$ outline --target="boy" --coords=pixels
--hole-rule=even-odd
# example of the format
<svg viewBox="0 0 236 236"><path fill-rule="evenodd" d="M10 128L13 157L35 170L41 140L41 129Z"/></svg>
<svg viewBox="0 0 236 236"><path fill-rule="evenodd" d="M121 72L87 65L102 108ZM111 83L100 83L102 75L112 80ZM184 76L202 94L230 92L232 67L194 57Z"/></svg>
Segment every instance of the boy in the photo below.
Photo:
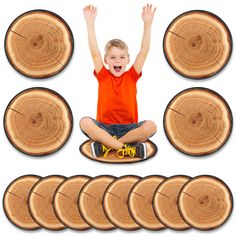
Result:
<svg viewBox="0 0 236 236"><path fill-rule="evenodd" d="M132 67L128 71L124 71L129 61L128 47L123 41L116 39L109 41L106 46L104 60L109 69L105 68L97 43L94 24L97 13L97 9L91 5L86 6L83 10L87 26L89 47L95 68L94 74L97 79L99 84L97 112L97 120L87 117L82 118L80 122L80 126L83 132L93 140L92 147L92 152L94 157L106 156L110 150L117 150L117 157L122 158L125 156L137 156L144 159L147 154L145 141L156 132L156 126L154 122L146 120L138 123L138 115L136 95L136 82L141 76L142 68L149 50L151 33L151 28L156 8L154 8L148 4L143 8L142 16L144 27L143 36L140 50Z"/></svg>

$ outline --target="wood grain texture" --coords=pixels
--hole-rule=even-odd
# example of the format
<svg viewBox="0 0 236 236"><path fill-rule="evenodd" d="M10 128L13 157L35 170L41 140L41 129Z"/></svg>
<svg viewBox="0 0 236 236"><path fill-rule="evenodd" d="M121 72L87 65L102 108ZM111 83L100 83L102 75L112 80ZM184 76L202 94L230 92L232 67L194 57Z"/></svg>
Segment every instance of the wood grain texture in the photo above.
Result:
<svg viewBox="0 0 236 236"><path fill-rule="evenodd" d="M24 75L33 78L44 78L52 76L63 70L68 63L72 55L73 49L73 35L67 23L60 17L54 13L43 10L33 10L25 13L16 18L10 26L6 34L5 41L5 49L7 57L12 66L19 72Z"/></svg>
<svg viewBox="0 0 236 236"><path fill-rule="evenodd" d="M165 56L168 62L173 69L180 74L188 78L197 79L207 78L219 72L227 63L230 57L232 49L232 39L230 31L224 22L218 17L210 12L194 10L182 14L174 19L168 27L165 34L163 43Z"/></svg>
<svg viewBox="0 0 236 236"><path fill-rule="evenodd" d="M79 195L78 202L80 212L85 222L86 222L92 227L99 230L111 230L116 228L108 219L104 212L103 206L102 203L102 199L105 191L109 184L115 180L116 178L112 176L106 175L102 176L97 176L96 178L92 179L84 185L84 186L81 190Z"/></svg>
<svg viewBox="0 0 236 236"><path fill-rule="evenodd" d="M186 230L191 228L189 225L185 223L180 214L177 205L177 200L181 189L185 183L191 179L190 177L181 175L176 175L178 176L173 176L163 181L157 188L154 195L153 202L154 211L159 220L167 227L174 230Z"/></svg>
<svg viewBox="0 0 236 236"><path fill-rule="evenodd" d="M31 215L36 222L42 227L46 229L53 230L55 231L65 229L65 227L58 219L55 214L53 207L53 197L55 192L57 188L66 178L62 176L54 175L52 176L48 176L37 182L31 190L29 196L29 210Z"/></svg>
<svg viewBox="0 0 236 236"><path fill-rule="evenodd" d="M42 156L50 154L58 150L67 142L72 130L72 113L68 104L59 94L51 90L43 88L31 88L21 92L14 97L8 105L5 112L4 121L4 126L6 134L10 142L20 151L26 154L34 156Z"/></svg>
<svg viewBox="0 0 236 236"><path fill-rule="evenodd" d="M36 230L41 228L34 220L31 216L29 212L28 205L28 199L29 193L34 185L42 178L40 176L32 175L25 175L27 176L22 176L16 179L10 183L5 192L3 199L3 205L4 211L7 217L11 222L11 223L20 228L26 230Z"/></svg>
<svg viewBox="0 0 236 236"><path fill-rule="evenodd" d="M61 222L63 224L68 228L75 230L86 230L91 228L83 219L79 211L78 206L78 200L79 194L82 188L91 178L87 176L84 176L80 175L78 176L74 176L67 179L62 182L58 187L55 192L54 196L53 205L55 213L57 217Z"/></svg>
<svg viewBox="0 0 236 236"><path fill-rule="evenodd" d="M166 135L173 146L180 151L188 155L199 156L208 155L220 149L226 142L231 134L232 126L232 114L230 108L225 100L217 93L211 90L203 88L190 88L179 93L171 100L166 109L164 117L164 127Z"/></svg>
<svg viewBox="0 0 236 236"><path fill-rule="evenodd" d="M161 230L166 228L157 218L155 215L153 207L153 196L156 189L160 184L162 181L166 179L166 177L155 175L153 176L149 176L144 178L140 180L134 185L129 194L128 203L129 210L132 217L135 221L138 224L142 227L149 230Z"/></svg>
<svg viewBox="0 0 236 236"><path fill-rule="evenodd" d="M128 206L128 199L129 193L132 188L136 182L138 182L141 178L137 176L129 175L128 176L124 176L119 178L111 183L106 190L104 196L103 201L103 205L105 213L109 220L117 227L121 229L128 230L136 230L141 228L133 219L129 211Z"/></svg>
<svg viewBox="0 0 236 236"><path fill-rule="evenodd" d="M91 144L93 141L89 139L80 145L80 150L81 154L90 159L96 161L106 163L118 163L116 164L125 163L131 163L138 162L146 160L155 156L157 152L157 147L153 142L149 140L145 142L145 143L147 147L147 158L143 159L136 157L125 156L125 157L121 159L116 156L116 151L113 151L109 152L105 159L102 155L102 157L95 157L92 155Z"/></svg>
<svg viewBox="0 0 236 236"><path fill-rule="evenodd" d="M198 176L187 182L181 190L178 200L178 204L179 210L183 219L190 225L194 228L201 230L210 230L215 229L219 227L225 223L229 217L232 211L233 197L228 186L224 182L217 178L212 176Z"/></svg>

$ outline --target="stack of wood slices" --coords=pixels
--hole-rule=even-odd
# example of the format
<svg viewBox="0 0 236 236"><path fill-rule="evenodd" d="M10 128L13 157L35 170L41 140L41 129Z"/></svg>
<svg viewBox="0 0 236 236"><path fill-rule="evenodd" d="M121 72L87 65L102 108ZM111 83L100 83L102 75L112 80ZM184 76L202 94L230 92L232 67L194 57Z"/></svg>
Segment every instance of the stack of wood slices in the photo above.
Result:
<svg viewBox="0 0 236 236"><path fill-rule="evenodd" d="M193 178L182 175L173 176L169 178L158 175L149 176L142 178L138 176L130 175L124 176L117 178L113 176L107 175L98 176L94 178L87 176L79 175L68 178L63 176L55 175L48 176L44 178L34 175L26 175L18 178L11 182L4 193L3 204L5 213L9 220L16 226L25 230L34 230L42 228L55 231L67 228L75 230L86 230L92 228L105 231L117 228L130 231L142 228L155 231L162 230L168 228L174 230L187 230L193 228L200 230L210 230L218 228L226 222L232 212L233 198L230 190L224 182L213 176L204 175Z"/></svg>
<svg viewBox="0 0 236 236"><path fill-rule="evenodd" d="M190 79L199 80L206 79L217 74L225 67L231 57L232 49L232 37L229 29L222 19L210 12L201 10L194 10L185 12L175 18L169 25L166 30L163 41L163 48L166 59L170 66L180 75ZM214 91L207 88L197 87L193 87L182 91L175 96L169 103L164 114L164 127L166 135L171 144L178 150L185 154L193 156L203 156L211 154L223 147L231 134L233 117L229 106L222 96Z"/></svg>

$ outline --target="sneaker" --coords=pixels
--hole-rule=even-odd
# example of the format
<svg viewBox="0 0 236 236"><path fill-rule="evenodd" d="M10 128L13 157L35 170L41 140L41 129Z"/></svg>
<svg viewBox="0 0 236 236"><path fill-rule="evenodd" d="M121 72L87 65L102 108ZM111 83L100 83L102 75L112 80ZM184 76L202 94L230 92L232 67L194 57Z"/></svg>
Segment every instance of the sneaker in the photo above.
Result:
<svg viewBox="0 0 236 236"><path fill-rule="evenodd" d="M123 158L124 156L137 157L142 158L140 159L145 159L147 156L147 148L145 143L138 143L133 145L123 144L125 145L121 149L117 151L117 157L119 158Z"/></svg>
<svg viewBox="0 0 236 236"><path fill-rule="evenodd" d="M100 157L102 156L106 158L106 157L110 150L111 152L112 148L108 147L103 144L96 142L92 142L91 145L92 153L94 157Z"/></svg>

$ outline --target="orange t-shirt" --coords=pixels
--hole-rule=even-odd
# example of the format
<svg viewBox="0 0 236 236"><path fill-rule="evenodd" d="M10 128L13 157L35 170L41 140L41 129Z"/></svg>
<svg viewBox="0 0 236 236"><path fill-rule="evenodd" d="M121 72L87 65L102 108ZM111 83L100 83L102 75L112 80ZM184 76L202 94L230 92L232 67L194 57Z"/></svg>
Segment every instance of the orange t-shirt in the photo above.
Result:
<svg viewBox="0 0 236 236"><path fill-rule="evenodd" d="M107 70L104 66L97 74L94 70L94 74L98 81L99 85L98 90L97 118L98 121L107 124L123 124L138 123L138 111L136 95L137 92L136 85L137 80L141 77L142 73L139 74L138 75L133 66L120 77L116 77L111 74L109 70Z"/></svg>

